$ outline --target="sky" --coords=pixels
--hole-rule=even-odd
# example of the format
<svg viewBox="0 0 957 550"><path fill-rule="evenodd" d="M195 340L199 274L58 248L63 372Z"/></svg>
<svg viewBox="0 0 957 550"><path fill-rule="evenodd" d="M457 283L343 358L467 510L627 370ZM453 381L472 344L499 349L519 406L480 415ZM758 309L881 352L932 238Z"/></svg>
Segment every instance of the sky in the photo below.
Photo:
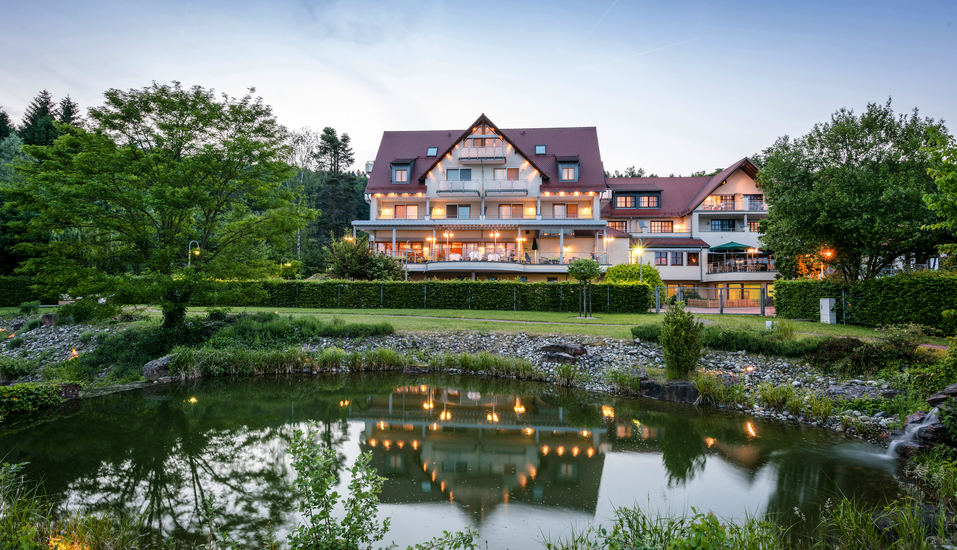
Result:
<svg viewBox="0 0 957 550"><path fill-rule="evenodd" d="M899 114L919 108L921 115L948 121L953 134L957 121L957 1L683 1L521 1L445 2L437 0L348 1L280 0L178 1L0 0L0 105L18 123L31 99L44 88L58 100L68 94L84 109L102 104L104 91L178 81L241 97L252 86L289 129L332 127L351 136L358 168L374 158L383 130L463 130L483 112L501 128L597 126L605 169L613 172L633 165L661 175L684 174L727 166L770 145L781 135L802 136L843 106L861 113L869 102L885 103L890 97Z"/></svg>

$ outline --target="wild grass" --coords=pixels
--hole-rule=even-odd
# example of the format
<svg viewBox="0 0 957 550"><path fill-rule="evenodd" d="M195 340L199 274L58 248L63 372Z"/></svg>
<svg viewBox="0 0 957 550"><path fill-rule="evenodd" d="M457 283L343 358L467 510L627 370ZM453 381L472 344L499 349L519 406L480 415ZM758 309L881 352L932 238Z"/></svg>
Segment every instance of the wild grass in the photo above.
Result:
<svg viewBox="0 0 957 550"><path fill-rule="evenodd" d="M214 334L214 338L224 341L234 341L250 347L254 347L276 343L299 341L316 337L351 338L360 338L392 334L395 329L388 323L367 324L345 323L339 316L326 323L313 316L281 317L274 313L263 313L239 316L233 323L222 328Z"/></svg>
<svg viewBox="0 0 957 550"><path fill-rule="evenodd" d="M748 396L744 383L727 380L718 374L698 371L694 374L692 379L704 403L713 406L719 406L742 405L748 407L753 406Z"/></svg>
<svg viewBox="0 0 957 550"><path fill-rule="evenodd" d="M428 363L430 370L439 371L457 370L466 373L476 374L481 373L490 376L512 378L523 380L543 381L547 378L544 372L538 365L524 358L514 358L483 351L476 354L463 353L459 354L442 353L433 355L429 358Z"/></svg>
<svg viewBox="0 0 957 550"><path fill-rule="evenodd" d="M922 453L907 463L905 470L908 476L916 480L920 488L928 495L953 513L957 512L957 452L944 447L938 447L929 452Z"/></svg>
<svg viewBox="0 0 957 550"><path fill-rule="evenodd" d="M296 348L261 350L253 350L241 348L228 349L179 347L173 350L174 357L170 365L170 373L181 378L194 378L200 376L235 375L289 374L303 371L306 367L313 368L314 359L312 354Z"/></svg>
<svg viewBox="0 0 957 550"><path fill-rule="evenodd" d="M581 375L581 373L575 364L560 364L554 368L555 382L560 386L567 387L572 386Z"/></svg>
<svg viewBox="0 0 957 550"><path fill-rule="evenodd" d="M622 395L636 395L640 393L641 379L639 376L635 376L633 369L617 368L607 370L605 374L605 382L613 387L615 393Z"/></svg>
<svg viewBox="0 0 957 550"><path fill-rule="evenodd" d="M762 382L758 388L758 401L761 405L774 410L781 411L786 410L789 400L793 399L794 395L794 389L789 385L776 385L769 382Z"/></svg>
<svg viewBox="0 0 957 550"><path fill-rule="evenodd" d="M39 368L39 362L37 361L20 358L16 358L7 356L0 356L0 380L5 380L14 381L24 377L36 373Z"/></svg>

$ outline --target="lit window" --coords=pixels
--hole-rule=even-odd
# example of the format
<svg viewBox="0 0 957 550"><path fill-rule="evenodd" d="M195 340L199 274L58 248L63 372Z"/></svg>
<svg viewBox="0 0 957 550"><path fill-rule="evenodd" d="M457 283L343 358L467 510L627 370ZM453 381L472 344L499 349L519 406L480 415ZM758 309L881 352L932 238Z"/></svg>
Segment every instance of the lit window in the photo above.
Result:
<svg viewBox="0 0 957 550"><path fill-rule="evenodd" d="M651 221L651 233L673 233L673 221Z"/></svg>
<svg viewBox="0 0 957 550"><path fill-rule="evenodd" d="M437 147L429 147L427 150L427 155L425 156L432 157L433 157L437 155Z"/></svg>
<svg viewBox="0 0 957 550"><path fill-rule="evenodd" d="M395 183L404 183L408 182L408 169L395 169Z"/></svg>
<svg viewBox="0 0 957 550"><path fill-rule="evenodd" d="M639 206L642 208L659 208L659 197L656 195L644 195L640 197L640 201Z"/></svg>
<svg viewBox="0 0 957 550"><path fill-rule="evenodd" d="M546 146L544 145L536 145L535 148L535 154L538 155L542 155L546 154Z"/></svg>
<svg viewBox="0 0 957 550"><path fill-rule="evenodd" d="M578 219L578 204L572 203L567 204L553 204L553 217L556 219Z"/></svg>
<svg viewBox="0 0 957 550"><path fill-rule="evenodd" d="M627 221L608 221L608 227L622 232L627 232Z"/></svg>
<svg viewBox="0 0 957 550"><path fill-rule="evenodd" d="M671 252L671 265L675 266L679 266L683 265L683 252Z"/></svg>
<svg viewBox="0 0 957 550"><path fill-rule="evenodd" d="M635 208L635 196L616 196L616 201L615 208Z"/></svg>
<svg viewBox="0 0 957 550"><path fill-rule="evenodd" d="M578 181L578 162L563 162L559 163L560 175L560 181Z"/></svg>
<svg viewBox="0 0 957 550"><path fill-rule="evenodd" d="M748 231L751 232L759 232L759 228L760 222L758 221L754 221L756 222L749 221L748 224Z"/></svg>
<svg viewBox="0 0 957 550"><path fill-rule="evenodd" d="M695 252L687 252L687 265L691 266L695 266L699 265L699 253Z"/></svg>
<svg viewBox="0 0 957 550"><path fill-rule="evenodd" d="M562 170L562 178L560 178L564 181L570 181L574 180L575 176L575 169L572 167L564 167Z"/></svg>
<svg viewBox="0 0 957 550"><path fill-rule="evenodd" d="M667 252L655 252L655 266L667 266Z"/></svg>

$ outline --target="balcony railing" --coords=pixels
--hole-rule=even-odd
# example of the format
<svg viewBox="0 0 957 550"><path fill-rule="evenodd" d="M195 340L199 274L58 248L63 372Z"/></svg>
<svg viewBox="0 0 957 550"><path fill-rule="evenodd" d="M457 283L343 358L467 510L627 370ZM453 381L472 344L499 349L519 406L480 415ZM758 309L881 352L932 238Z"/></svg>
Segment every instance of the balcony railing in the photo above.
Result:
<svg viewBox="0 0 957 550"><path fill-rule="evenodd" d="M437 220L475 220L480 219L478 212L470 212L467 214L461 213L451 215L447 214L439 214L433 213L430 219Z"/></svg>
<svg viewBox="0 0 957 550"><path fill-rule="evenodd" d="M437 192L462 193L479 193L479 181L438 181Z"/></svg>
<svg viewBox="0 0 957 550"><path fill-rule="evenodd" d="M775 272L773 259L763 258L740 258L730 259L715 261L708 261L708 274L727 273Z"/></svg>
<svg viewBox="0 0 957 550"><path fill-rule="evenodd" d="M424 214L413 214L397 215L393 213L378 213L376 217L377 220L420 220L424 219Z"/></svg>
<svg viewBox="0 0 957 550"><path fill-rule="evenodd" d="M400 252L395 256L410 263L453 262L480 262L503 263L535 265L566 265L582 258L594 259L603 265L608 265L608 255L604 253L567 253L563 255L558 251L541 251L523 252L501 248L494 250L490 249L485 252L474 250L457 251L457 249L448 252L442 248L429 256L412 252L406 253Z"/></svg>
<svg viewBox="0 0 957 550"><path fill-rule="evenodd" d="M533 220L537 218L535 211L530 212L526 211L520 214L499 212L490 212L486 214L485 219L490 220L514 220L531 219Z"/></svg>
<svg viewBox="0 0 957 550"><path fill-rule="evenodd" d="M466 148L464 147L460 149L459 156L459 160L480 159L504 159L506 151L504 147L484 147Z"/></svg>
<svg viewBox="0 0 957 550"><path fill-rule="evenodd" d="M524 180L485 180L484 185L486 194L491 193L518 194L528 194L528 182Z"/></svg>
<svg viewBox="0 0 957 550"><path fill-rule="evenodd" d="M709 211L767 211L767 202L744 199L742 200L730 200L712 203L706 202L702 204L702 210Z"/></svg>
<svg viewBox="0 0 957 550"><path fill-rule="evenodd" d="M736 225L731 228L714 228L708 224L702 224L699 228L699 232L743 232L746 230Z"/></svg>

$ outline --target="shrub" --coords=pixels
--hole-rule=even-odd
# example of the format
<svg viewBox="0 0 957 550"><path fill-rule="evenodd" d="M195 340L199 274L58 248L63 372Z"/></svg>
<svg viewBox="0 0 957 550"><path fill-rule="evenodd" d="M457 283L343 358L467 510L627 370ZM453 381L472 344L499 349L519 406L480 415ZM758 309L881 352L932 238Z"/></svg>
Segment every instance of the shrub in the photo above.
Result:
<svg viewBox="0 0 957 550"><path fill-rule="evenodd" d="M657 343L660 337L662 328L660 324L648 324L646 325L640 325L632 328L631 330L633 338L637 338L643 341Z"/></svg>
<svg viewBox="0 0 957 550"><path fill-rule="evenodd" d="M84 331L86 332L81 333L78 339L82 344L86 344L90 342L93 338L94 334L92 331Z"/></svg>
<svg viewBox="0 0 957 550"><path fill-rule="evenodd" d="M318 367L323 370L330 370L339 369L343 364L346 358L346 353L343 349L336 347L331 347L323 350L317 359Z"/></svg>
<svg viewBox="0 0 957 550"><path fill-rule="evenodd" d="M38 370L39 366L38 362L23 359L5 356L0 356L0 379L5 380L17 380L23 377L33 374Z"/></svg>
<svg viewBox="0 0 957 550"><path fill-rule="evenodd" d="M618 264L607 269L603 281L611 283L632 282L642 282L649 285L653 294L653 289L659 287L663 287L664 284L657 269L653 266L649 264Z"/></svg>
<svg viewBox="0 0 957 550"><path fill-rule="evenodd" d="M668 308L662 323L661 334L659 338L668 375L672 379L684 377L696 368L702 353L702 345L701 334L703 326L695 321L692 313L684 311L684 303L682 302Z"/></svg>
<svg viewBox="0 0 957 550"><path fill-rule="evenodd" d="M763 330L759 331L735 328L723 328L716 325L711 325L704 328L701 335L702 343L710 348L728 351L747 351L745 352L786 357L802 357L816 350L821 343L822 339L812 338L797 340L786 340L779 338L775 332Z"/></svg>
<svg viewBox="0 0 957 550"><path fill-rule="evenodd" d="M641 381L640 377L632 375L631 369L617 368L606 371L605 376L605 381L614 388L615 393L627 395L637 395L640 391Z"/></svg>
<svg viewBox="0 0 957 550"><path fill-rule="evenodd" d="M580 373L576 365L570 364L561 364L556 366L554 370L555 381L558 385L567 387L572 385L578 377Z"/></svg>
<svg viewBox="0 0 957 550"><path fill-rule="evenodd" d="M855 338L845 337L839 338L830 338L820 343L819 347L807 356L807 360L814 366L826 372L830 372L838 369L842 365L855 349L859 348L864 345L864 341Z"/></svg>
<svg viewBox="0 0 957 550"><path fill-rule="evenodd" d="M41 327L43 323L41 319L33 319L25 325L21 332L22 333L26 333Z"/></svg>
<svg viewBox="0 0 957 550"><path fill-rule="evenodd" d="M32 301L28 302L24 302L19 305L19 310L20 314L25 315L33 315L39 311L40 303L39 301Z"/></svg>
<svg viewBox="0 0 957 550"><path fill-rule="evenodd" d="M8 343L7 345L9 349L15 349L21 347L24 343L24 339L21 337L16 337L8 339Z"/></svg>
<svg viewBox="0 0 957 550"><path fill-rule="evenodd" d="M767 382L763 382L758 386L759 400L764 406L775 410L782 411L786 409L789 402L794 396L793 388L789 385L777 385Z"/></svg>
<svg viewBox="0 0 957 550"><path fill-rule="evenodd" d="M109 302L101 303L96 299L92 298L87 298L78 300L73 303L60 306L58 310L58 323L69 322L75 324L80 324L92 321L102 321L118 315L121 311L120 307Z"/></svg>
<svg viewBox="0 0 957 550"><path fill-rule="evenodd" d="M0 386L0 416L15 412L32 411L57 406L63 402L60 393L60 388L57 384L49 383L26 383L9 386Z"/></svg>

